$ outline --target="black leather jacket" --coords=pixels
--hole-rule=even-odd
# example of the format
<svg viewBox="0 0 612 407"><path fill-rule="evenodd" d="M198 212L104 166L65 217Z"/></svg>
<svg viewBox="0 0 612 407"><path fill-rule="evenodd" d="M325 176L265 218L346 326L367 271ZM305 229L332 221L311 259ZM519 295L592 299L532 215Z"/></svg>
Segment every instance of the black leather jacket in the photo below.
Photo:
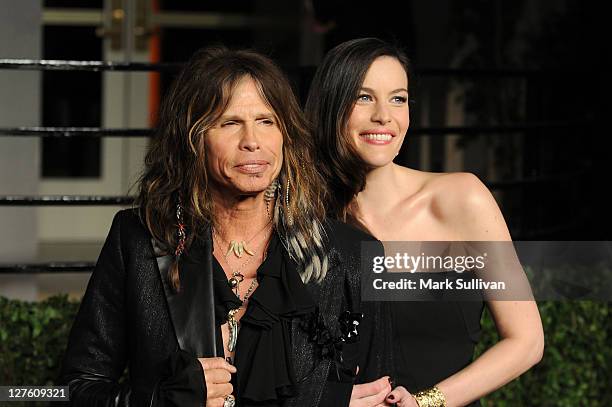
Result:
<svg viewBox="0 0 612 407"><path fill-rule="evenodd" d="M110 231L90 280L72 329L62 367L60 382L70 385L71 406L127 406L176 405L186 399L192 400L191 405L205 406L206 394L203 373L196 357L212 357L210 335L202 335L211 328L205 325L211 314L210 298L202 293L210 292L205 273L181 273L181 284L184 289L180 294L173 294L165 277L171 257L155 255L151 236L139 220L136 209L121 210L115 215ZM370 380L390 373L390 338L385 335L375 335L381 324L380 304L360 303L360 242L373 237L341 223L329 220L326 230L334 260L325 279L319 284L312 282L306 285L331 332L338 332L338 317L346 310L365 313L358 346L346 346L344 350L345 367L360 364L360 381ZM347 406L355 377L333 374L335 362L327 358L314 364L315 345L296 324L292 329L293 366L297 377L307 377L300 385L299 396L286 400L284 406ZM118 382L127 365L130 379L123 383Z"/></svg>

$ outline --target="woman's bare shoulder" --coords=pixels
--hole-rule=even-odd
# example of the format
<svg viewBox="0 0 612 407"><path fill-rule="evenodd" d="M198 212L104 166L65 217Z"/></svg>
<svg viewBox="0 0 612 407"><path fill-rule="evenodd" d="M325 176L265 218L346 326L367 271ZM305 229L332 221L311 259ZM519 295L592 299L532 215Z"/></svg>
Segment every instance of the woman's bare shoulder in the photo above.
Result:
<svg viewBox="0 0 612 407"><path fill-rule="evenodd" d="M431 214L443 228L448 229L452 235L461 236L463 240L504 240L509 239L509 234L503 217L495 199L487 187L475 174L467 172L438 173L413 170L404 168L404 174L420 185L418 194L427 202L426 206Z"/></svg>
<svg viewBox="0 0 612 407"><path fill-rule="evenodd" d="M402 184L407 186L405 193L413 192L413 194L416 187L417 192L427 191L431 188L432 182L442 176L446 175L446 173L440 173L418 170L397 165L396 167Z"/></svg>
<svg viewBox="0 0 612 407"><path fill-rule="evenodd" d="M512 240L502 213L492 193L476 175L466 172L448 174L445 178L440 178L440 192L438 196L448 198L438 200L441 211L446 217L446 223L460 232L463 240Z"/></svg>
<svg viewBox="0 0 612 407"><path fill-rule="evenodd" d="M432 172L417 170L405 167L398 166L400 176L403 184L407 186L406 191L407 195L422 195L432 199L441 200L448 200L448 198L463 196L467 192L473 195L483 192L486 188L474 174L466 172L455 172L451 173L439 172Z"/></svg>
<svg viewBox="0 0 612 407"><path fill-rule="evenodd" d="M437 195L446 195L446 197L461 198L468 200L490 195L490 192L481 180L475 174L468 172L452 172L448 173L430 173L434 175L430 179L429 186Z"/></svg>

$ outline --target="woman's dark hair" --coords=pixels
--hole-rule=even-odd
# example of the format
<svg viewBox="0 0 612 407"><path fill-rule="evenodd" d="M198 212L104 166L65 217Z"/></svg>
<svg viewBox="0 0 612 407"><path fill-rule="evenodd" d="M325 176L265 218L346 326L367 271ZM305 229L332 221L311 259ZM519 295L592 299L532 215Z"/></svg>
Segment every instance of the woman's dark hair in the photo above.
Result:
<svg viewBox="0 0 612 407"><path fill-rule="evenodd" d="M135 204L139 206L142 221L165 253L173 253L178 245L176 210L180 199L187 233L184 250L214 221L207 166L207 153L204 142L207 132L226 110L235 87L245 77L250 77L255 83L262 98L273 109L283 136L283 164L277 178L284 198L286 193L290 196L288 202L277 192L273 220L278 232L283 236L288 252L300 266L303 280L322 280L327 270L327 259L323 245L323 221L325 212L322 202L322 181L312 160L313 140L309 137L308 126L290 85L282 71L268 58L256 52L247 50L230 50L224 47L211 47L199 50L191 58L175 80L161 107L160 122L145 159L145 169L138 182L139 191ZM178 265L175 260L169 269L169 279L176 290L180 289Z"/></svg>
<svg viewBox="0 0 612 407"><path fill-rule="evenodd" d="M399 47L376 38L360 38L341 43L328 52L317 70L310 88L305 109L306 115L312 127L319 163L319 168L325 178L326 186L325 196L328 215L344 221L350 221L362 227L350 214L349 205L355 196L365 188L365 176L369 170L368 166L356 150L352 140L347 133L347 124L367 72L374 60L382 56L389 56L397 59L404 68L410 80L409 60L406 55Z"/></svg>

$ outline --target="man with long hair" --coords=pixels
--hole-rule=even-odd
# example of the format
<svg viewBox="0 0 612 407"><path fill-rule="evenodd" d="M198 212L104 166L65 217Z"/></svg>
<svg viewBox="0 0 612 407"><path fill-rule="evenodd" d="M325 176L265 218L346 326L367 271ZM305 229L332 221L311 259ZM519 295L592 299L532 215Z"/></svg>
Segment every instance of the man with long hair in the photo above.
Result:
<svg viewBox="0 0 612 407"><path fill-rule="evenodd" d="M361 307L359 275L360 241L373 238L341 223L327 220L320 198L322 184L311 156L313 149L306 124L287 79L271 60L253 51L231 51L222 47L198 50L178 76L162 107L159 127L148 152L136 202L137 208L120 211L115 217L73 327L62 369L62 381L69 384L73 405L126 405L234 406L287 406L348 405L357 365L362 373L375 377L384 374L385 338L373 338L374 327L359 335L360 318L370 328L376 323L377 309L366 310ZM130 374L128 382L117 382L127 364Z"/></svg>

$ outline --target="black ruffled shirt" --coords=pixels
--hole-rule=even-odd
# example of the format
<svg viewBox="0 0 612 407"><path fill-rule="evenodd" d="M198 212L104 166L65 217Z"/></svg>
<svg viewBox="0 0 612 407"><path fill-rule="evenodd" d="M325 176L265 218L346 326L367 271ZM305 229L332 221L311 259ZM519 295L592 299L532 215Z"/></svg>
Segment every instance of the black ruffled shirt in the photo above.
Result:
<svg viewBox="0 0 612 407"><path fill-rule="evenodd" d="M302 318L315 313L316 306L297 270L297 265L288 255L277 235L273 233L264 262L259 267L257 271L258 286L249 299L246 311L239 322L239 331L234 360L237 372L232 379L235 394L239 406L282 406L283 400L298 395L298 386L292 365L291 333L290 329L293 318ZM242 304L228 285L228 280L218 261L213 258L213 275L215 298L215 314L218 327L217 338L219 353L223 346L219 326L226 323L228 312Z"/></svg>
<svg viewBox="0 0 612 407"><path fill-rule="evenodd" d="M239 321L239 330L234 359L237 374L232 375L233 392L238 407L276 407L284 405L286 400L298 396L301 384L306 377L296 378L294 373L291 335L293 322L297 319L295 326L305 333L314 346L313 358L318 362L328 358L333 362L330 372L331 382L353 384L359 337L357 328L362 318L362 314L345 311L338 318L339 335L335 335L324 322L318 308L305 284L301 280L296 262L291 259L277 234L273 233L264 262L257 269L258 287L250 297L245 313ZM201 396L206 393L201 368L197 359L182 350L177 350L166 363L165 373L158 384L158 390L154 397L156 407L198 405L205 401ZM218 261L213 257L213 282L215 301L216 339L218 356L224 357L221 326L227 322L229 311L243 305L230 288L226 275ZM332 384L325 397L335 405L347 404L344 394L350 394L350 390L343 389L335 395ZM203 250L202 245L192 245L191 251Z"/></svg>

